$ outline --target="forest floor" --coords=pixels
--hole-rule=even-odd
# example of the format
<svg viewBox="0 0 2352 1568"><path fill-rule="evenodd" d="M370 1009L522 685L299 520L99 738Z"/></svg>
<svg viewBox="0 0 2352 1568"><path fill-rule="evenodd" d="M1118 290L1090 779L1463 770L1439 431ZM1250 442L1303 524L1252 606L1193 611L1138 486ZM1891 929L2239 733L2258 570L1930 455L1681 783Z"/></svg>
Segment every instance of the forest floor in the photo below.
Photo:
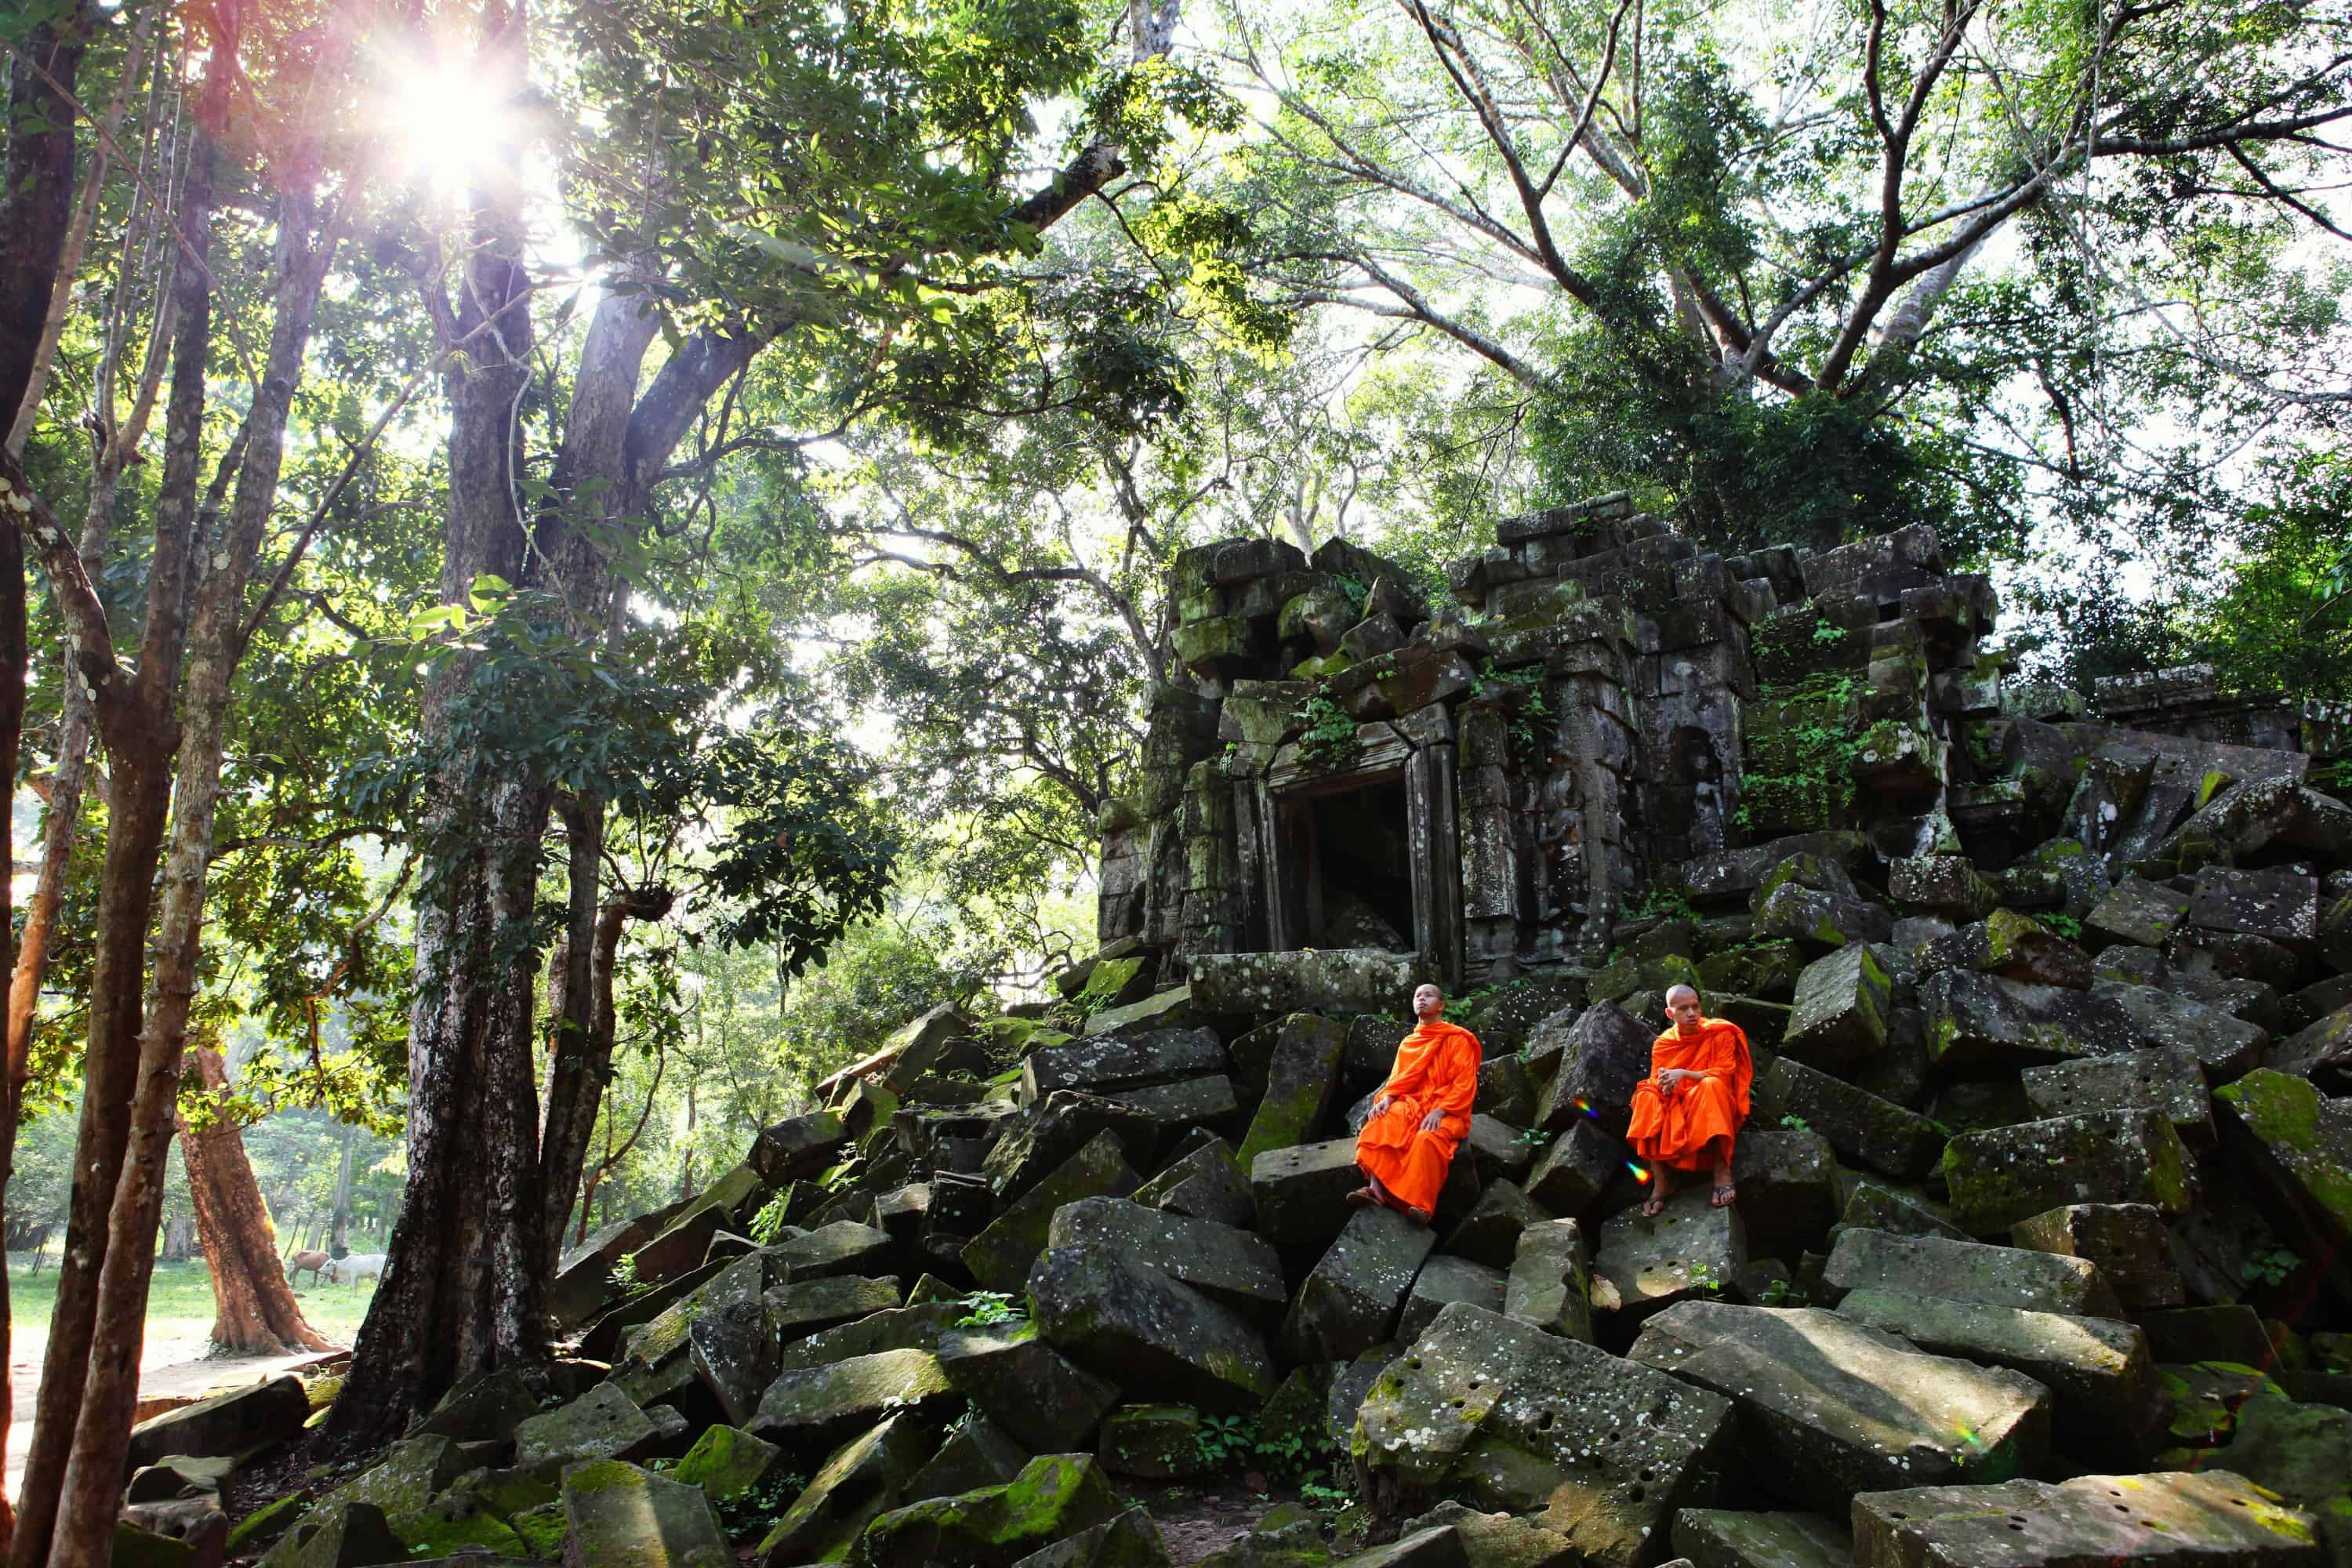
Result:
<svg viewBox="0 0 2352 1568"><path fill-rule="evenodd" d="M155 1271L143 1345L140 1392L142 1399L204 1395L216 1386L242 1384L310 1359L310 1353L283 1357L220 1357L208 1354L214 1306L208 1272L202 1262L158 1263ZM58 1274L49 1260L37 1272L13 1256L7 1263L11 1326L10 1360L14 1420L8 1428L5 1485L10 1497L17 1490ZM363 1318L375 1286L372 1283L354 1287L305 1285L297 1288L297 1298L312 1327L335 1342L348 1346Z"/></svg>

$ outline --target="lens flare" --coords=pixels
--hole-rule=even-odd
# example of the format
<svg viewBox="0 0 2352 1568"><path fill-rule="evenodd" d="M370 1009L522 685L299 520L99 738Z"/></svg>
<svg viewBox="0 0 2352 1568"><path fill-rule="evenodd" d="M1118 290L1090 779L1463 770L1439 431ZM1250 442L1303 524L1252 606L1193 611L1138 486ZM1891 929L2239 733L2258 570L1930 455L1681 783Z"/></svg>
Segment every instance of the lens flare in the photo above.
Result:
<svg viewBox="0 0 2352 1568"><path fill-rule="evenodd" d="M1639 1183L1648 1184L1653 1178L1651 1173L1644 1166L1631 1161L1626 1161L1626 1167Z"/></svg>
<svg viewBox="0 0 2352 1568"><path fill-rule="evenodd" d="M1572 1100L1573 1105L1585 1115L1596 1121L1600 1120L1597 1111L1586 1098L1579 1096Z"/></svg>

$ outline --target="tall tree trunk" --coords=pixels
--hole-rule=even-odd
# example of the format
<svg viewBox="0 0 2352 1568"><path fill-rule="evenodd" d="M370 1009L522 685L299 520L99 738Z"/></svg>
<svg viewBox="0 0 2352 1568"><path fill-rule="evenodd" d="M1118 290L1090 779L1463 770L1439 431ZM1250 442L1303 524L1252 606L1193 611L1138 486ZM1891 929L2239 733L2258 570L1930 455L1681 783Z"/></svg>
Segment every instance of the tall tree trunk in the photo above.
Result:
<svg viewBox="0 0 2352 1568"><path fill-rule="evenodd" d="M213 1282L216 1316L210 1338L216 1350L243 1354L286 1354L297 1350L331 1349L331 1342L307 1323L277 1254L275 1237L243 1143L241 1125L227 1115L220 1113L201 1128L180 1123L181 1144L197 1226ZM200 1046L189 1051L190 1066L214 1103L223 1104L231 1091L219 1051Z"/></svg>
<svg viewBox="0 0 2352 1568"><path fill-rule="evenodd" d="M11 54L0 184L0 412L11 423L29 391L40 353L41 326L56 288L72 207L76 154L73 114L68 102L85 47L89 20L89 0L74 0L59 16L30 29ZM0 792L13 797L19 754L26 669L24 524L13 504L0 521ZM0 1457L14 1406L6 1370L11 1363L10 1308L5 1268L0 1266ZM0 1085L0 1144L12 1152L21 1101L11 1077ZM8 909L14 880L0 876L0 957L5 957L13 925ZM11 813L0 809L0 868L15 864ZM0 1496L0 1548L13 1549L15 1517L4 1494ZM5 1156L0 1156L0 1225L5 1225Z"/></svg>
<svg viewBox="0 0 2352 1568"><path fill-rule="evenodd" d="M32 1568L47 1562L77 1419L81 1412L113 1197L129 1138L143 1015L146 942L178 735L173 704L184 643L185 599L195 520L212 302L208 265L215 152L208 137L196 137L179 207L172 381L146 605L136 669L126 673L115 660L104 618L71 545L48 518L42 546L75 643L76 678L88 682L109 756L107 847L100 871L86 1038L84 1084L66 1238L10 1557L11 1568ZM0 468L15 468L0 451Z"/></svg>
<svg viewBox="0 0 2352 1568"><path fill-rule="evenodd" d="M572 1044L567 1034L558 1037L550 1069L541 1149L546 1195L550 1265L562 1248L562 1239L582 1180L604 1090L610 1082L616 1026L613 989L617 951L628 921L665 919L674 900L667 888L632 889L604 904L598 913L589 951L588 1021L584 1037ZM566 806L564 814L579 842L576 809Z"/></svg>
<svg viewBox="0 0 2352 1568"><path fill-rule="evenodd" d="M128 1148L113 1196L87 1378L62 1489L51 1568L100 1568L110 1550L108 1523L120 1501L121 1456L133 1421L153 1247L190 1014L195 992L205 904L234 674L242 655L247 588L276 500L292 405L339 224L320 234L312 195L291 180L279 195L271 342L246 424L243 457L224 535L205 545L205 565L190 627L169 855L164 863L149 1012L141 1037Z"/></svg>
<svg viewBox="0 0 2352 1568"><path fill-rule="evenodd" d="M443 774L425 830L438 868L418 897L411 1034L407 1180L383 1280L358 1337L352 1371L330 1422L335 1436L361 1446L391 1436L458 1380L480 1370L544 1364L544 1198L540 1187L533 1019L538 963L530 940L543 828L552 793L525 771L510 769L485 790L469 783L462 763ZM525 584L527 522L516 504L525 450L517 408L529 379L533 329L520 193L510 182L475 195L473 242L461 263L454 303L428 280L427 300L446 343L468 345L449 376L450 425L442 597L460 603L481 574ZM525 13L512 2L486 6L479 51L488 92L519 94L526 88ZM459 658L428 681L422 717L431 744L448 740L452 700L475 672Z"/></svg>

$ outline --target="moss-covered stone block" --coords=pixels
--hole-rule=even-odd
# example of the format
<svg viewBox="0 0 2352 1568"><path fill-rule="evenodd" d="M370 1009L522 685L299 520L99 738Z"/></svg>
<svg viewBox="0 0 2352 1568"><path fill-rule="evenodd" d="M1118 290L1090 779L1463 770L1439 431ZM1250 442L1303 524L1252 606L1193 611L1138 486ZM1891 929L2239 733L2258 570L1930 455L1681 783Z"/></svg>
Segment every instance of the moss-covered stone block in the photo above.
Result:
<svg viewBox="0 0 2352 1568"><path fill-rule="evenodd" d="M1004 1568L1045 1546L1108 1521L1124 1511L1099 1465L1088 1455L1046 1455L1032 1460L1012 1482L954 1497L926 1500L879 1516L861 1537L852 1560L868 1568L888 1568L919 1562L946 1568Z"/></svg>
<svg viewBox="0 0 2352 1568"><path fill-rule="evenodd" d="M2158 1111L2142 1110L2088 1113L1968 1133L1951 1141L1944 1152L1944 1173L1956 1223L1977 1234L1999 1233L2051 1208L2079 1203L2146 1204L2170 1216L2186 1213L2196 1198L2195 1171L2189 1154L2169 1121Z"/></svg>
<svg viewBox="0 0 2352 1568"><path fill-rule="evenodd" d="M722 1501L751 1491L773 1467L782 1450L743 1429L721 1424L706 1428L671 1472L678 1481L701 1488L707 1496Z"/></svg>
<svg viewBox="0 0 2352 1568"><path fill-rule="evenodd" d="M734 1568L736 1559L704 1494L698 1489L617 1460L601 1460L572 1466L562 1479L566 1529L565 1561L578 1568Z"/></svg>
<svg viewBox="0 0 2352 1568"><path fill-rule="evenodd" d="M1178 1405L1129 1405L1112 1411L1102 1423L1097 1454L1104 1468L1112 1474L1147 1479L1182 1479L1202 1473L1205 1468L1198 1442L1203 1429L1200 1413L1192 1406Z"/></svg>

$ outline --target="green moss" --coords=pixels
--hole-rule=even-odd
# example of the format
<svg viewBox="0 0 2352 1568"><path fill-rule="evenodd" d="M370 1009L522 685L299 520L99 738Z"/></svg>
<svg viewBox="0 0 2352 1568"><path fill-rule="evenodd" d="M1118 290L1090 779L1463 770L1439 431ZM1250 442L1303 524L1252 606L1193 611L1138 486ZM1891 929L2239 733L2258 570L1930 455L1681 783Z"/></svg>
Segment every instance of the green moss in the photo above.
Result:
<svg viewBox="0 0 2352 1568"><path fill-rule="evenodd" d="M567 1527L563 1506L559 1500L541 1505L516 1514L509 1522L532 1556L550 1560L561 1556Z"/></svg>
<svg viewBox="0 0 2352 1568"><path fill-rule="evenodd" d="M303 1500L295 1493L276 1500L245 1517L233 1527L227 1538L227 1551L230 1555L245 1554L269 1544L300 1516Z"/></svg>

